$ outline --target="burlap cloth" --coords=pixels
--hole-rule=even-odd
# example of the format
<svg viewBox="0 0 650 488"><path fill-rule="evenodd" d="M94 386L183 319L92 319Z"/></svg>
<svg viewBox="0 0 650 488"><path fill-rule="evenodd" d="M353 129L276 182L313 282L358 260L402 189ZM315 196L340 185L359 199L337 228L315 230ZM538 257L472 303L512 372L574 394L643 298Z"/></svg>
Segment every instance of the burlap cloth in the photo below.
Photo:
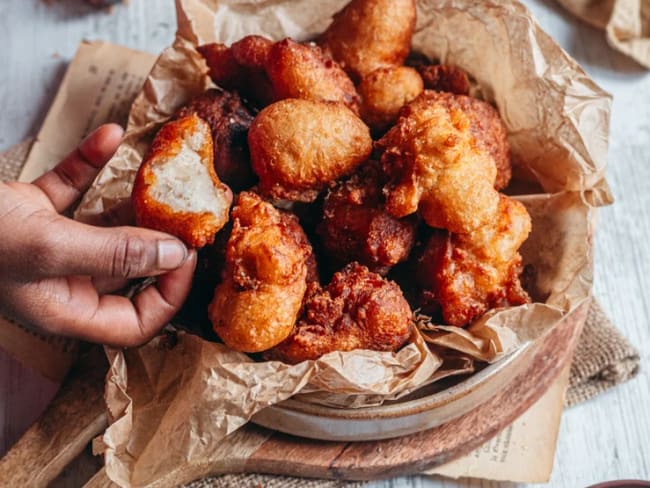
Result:
<svg viewBox="0 0 650 488"><path fill-rule="evenodd" d="M572 363L568 390L565 399L566 407L585 401L606 390L631 379L638 374L640 360L639 353L617 329L606 316L597 302L593 301L579 342ZM233 487L297 488L301 487L313 488L360 487L364 483L357 483L263 475L227 475L207 478L187 484L184 488ZM0 154L0 181L9 181L17 178L31 146L32 140L28 140L14 146Z"/></svg>

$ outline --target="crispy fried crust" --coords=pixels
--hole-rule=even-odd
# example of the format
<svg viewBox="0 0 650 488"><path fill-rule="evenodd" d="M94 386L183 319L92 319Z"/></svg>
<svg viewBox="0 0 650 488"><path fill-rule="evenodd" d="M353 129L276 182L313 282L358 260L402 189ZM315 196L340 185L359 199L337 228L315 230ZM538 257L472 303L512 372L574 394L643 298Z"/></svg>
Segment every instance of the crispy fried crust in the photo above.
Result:
<svg viewBox="0 0 650 488"><path fill-rule="evenodd" d="M494 185L495 189L500 190L504 188L509 184L512 173L510 153L510 148L507 138L507 130L497 110L487 102L471 97L459 96L453 100L449 99L450 103L457 104L470 119L470 131L476 142L478 148L492 157L496 166L497 172Z"/></svg>
<svg viewBox="0 0 650 488"><path fill-rule="evenodd" d="M529 302L529 297L522 287L519 278L522 267L522 260L518 250L529 234L531 227L530 217L522 204L504 195L500 195L498 213L493 221L469 235L450 234L445 231L436 231L429 239L423 252L417 261L416 280L421 289L420 305L425 313L432 313L440 307L444 322L457 326L465 326L492 308Z"/></svg>
<svg viewBox="0 0 650 488"><path fill-rule="evenodd" d="M254 118L253 112L245 106L237 94L215 89L210 89L193 99L176 114L179 119L194 113L207 122L210 126L214 144L214 164L216 172L220 179L236 192L240 191L253 185L256 179L251 167L247 139L248 130Z"/></svg>
<svg viewBox="0 0 650 488"><path fill-rule="evenodd" d="M330 284L323 288L314 283L310 284L299 321L289 337L265 355L267 359L280 360L287 363L294 364L307 360L312 360L333 351L348 351L356 349L365 349L383 351L396 351L407 341L411 333L412 321L412 313L398 285L370 272L367 268L356 263L352 263L341 271L335 274Z"/></svg>
<svg viewBox="0 0 650 488"><path fill-rule="evenodd" d="M368 158L373 147L368 127L351 111L341 104L329 102L318 102L295 99L287 99L273 104L261 111L251 126L248 137L253 169L260 179L259 189L262 194L274 198L301 201L313 201L322 190L338 179L353 173L358 166Z"/></svg>
<svg viewBox="0 0 650 488"><path fill-rule="evenodd" d="M191 115L165 124L157 134L137 173L132 193L132 200L138 225L162 231L179 237L190 247L200 248L214 241L214 237L218 230L222 228L228 220L228 213L232 200L232 194L229 188L220 181L215 172L213 162L213 145L209 126L196 115ZM153 195L154 188L159 182L154 169L159 166L176 164L174 158L191 143L187 141L198 135L201 140L200 147L190 149L198 154L201 164L205 167L213 185L217 190L217 197L220 201L220 213L179 211L164 201L156 200ZM170 186L177 186L178 193L184 194L183 181L175 182L171 181Z"/></svg>
<svg viewBox="0 0 650 488"><path fill-rule="evenodd" d="M512 171L511 167L510 148L507 138L507 132L504 124L497 110L491 105L478 99L469 96L465 97L456 97L453 102L458 104L470 118L471 131L480 149L489 152L494 159L497 169L495 188L500 191L509 184ZM471 86L467 73L462 69L452 65L429 65L416 60L413 64L423 79L425 89L452 93L458 95L469 95Z"/></svg>
<svg viewBox="0 0 650 488"><path fill-rule="evenodd" d="M270 50L266 65L267 76L271 79L275 101L290 98L295 98L318 101L330 101L343 103L355 113L359 114L359 97L351 80L336 62L324 56L320 48L314 44L302 45L290 39L285 39L274 44Z"/></svg>
<svg viewBox="0 0 650 488"><path fill-rule="evenodd" d="M382 133L397 120L399 110L407 103L411 101L423 92L423 83L421 77L415 69L403 66L377 69L362 79L358 88L362 99L361 118L370 126L374 133Z"/></svg>
<svg viewBox="0 0 650 488"><path fill-rule="evenodd" d="M386 275L391 267L407 258L414 244L418 222L415 215L402 219L397 219L386 212L383 207L384 198L382 192L383 181L377 165L366 163L359 172L348 180L339 184L326 196L323 206L323 217L317 231L324 249L328 256L332 257L337 264L345 264L353 261L357 261L380 275Z"/></svg>
<svg viewBox="0 0 650 488"><path fill-rule="evenodd" d="M239 65L245 68L264 70L274 42L262 36L254 35L249 35L232 44L231 49L234 58Z"/></svg>
<svg viewBox="0 0 650 488"><path fill-rule="evenodd" d="M274 43L270 40L259 36L248 36L235 43L229 48L222 44L208 44L198 48L208 64L210 76L217 85L229 90L236 90L245 98L253 103L256 107L261 108L275 101L291 98L319 101L333 101L343 103L357 114L359 110L359 97L351 80L336 62L325 56L316 44L300 44L288 38Z"/></svg>
<svg viewBox="0 0 650 488"><path fill-rule="evenodd" d="M430 90L448 92L460 95L469 95L471 86L467 73L463 70L455 66L438 64L434 65L424 64L418 64L416 67L423 80L424 88Z"/></svg>
<svg viewBox="0 0 650 488"><path fill-rule="evenodd" d="M411 41L416 19L415 0L352 0L349 4L336 14L332 23L317 41L324 51L341 65L356 83L376 69L384 67L402 65L411 48Z"/></svg>
<svg viewBox="0 0 650 488"><path fill-rule="evenodd" d="M232 50L224 44L218 43L211 43L197 47L198 52L202 55L206 62L209 70L208 74L216 84L225 89L234 89L242 80L241 66L234 57Z"/></svg>
<svg viewBox="0 0 650 488"><path fill-rule="evenodd" d="M226 90L235 91L256 107L266 106L274 100L273 92L270 83L262 66L257 66L265 56L265 50L272 42L258 36L249 36L234 44L231 48L219 43L210 43L196 48L205 59L209 69L208 74L215 84ZM239 56L235 57L234 53L238 52Z"/></svg>
<svg viewBox="0 0 650 488"><path fill-rule="evenodd" d="M229 347L242 352L258 352L266 350L281 342L289 335L295 324L307 286L308 263L312 252L311 247L295 216L279 211L254 193L242 192L232 212L233 229L226 247L226 263L222 281L217 287L209 311L214 330Z"/></svg>
<svg viewBox="0 0 650 488"><path fill-rule="evenodd" d="M385 189L387 195L386 210L395 217L402 217L420 210L425 221L431 227L447 229L455 233L468 233L487 223L497 211L498 194L494 187L496 168L493 158L487 153L479 149L471 130L471 119L459 100L462 96L438 92L426 91L402 109L397 124L377 143L383 169L391 180Z"/></svg>

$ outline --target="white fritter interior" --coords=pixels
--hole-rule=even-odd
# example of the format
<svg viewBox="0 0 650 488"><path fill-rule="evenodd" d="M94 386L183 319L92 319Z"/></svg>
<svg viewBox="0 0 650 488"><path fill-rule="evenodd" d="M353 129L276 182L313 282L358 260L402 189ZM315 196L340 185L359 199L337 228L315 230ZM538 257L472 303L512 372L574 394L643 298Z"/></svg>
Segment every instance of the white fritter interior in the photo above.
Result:
<svg viewBox="0 0 650 488"><path fill-rule="evenodd" d="M195 134L188 139L184 140L180 151L175 158L160 164L153 164L153 172L156 178L156 182L150 189L151 194L154 199L168 205L175 211L180 211L196 213L208 212L219 215L223 212L223 197L213 183L207 169L202 163L199 155L196 151L200 148L203 142L203 135Z"/></svg>

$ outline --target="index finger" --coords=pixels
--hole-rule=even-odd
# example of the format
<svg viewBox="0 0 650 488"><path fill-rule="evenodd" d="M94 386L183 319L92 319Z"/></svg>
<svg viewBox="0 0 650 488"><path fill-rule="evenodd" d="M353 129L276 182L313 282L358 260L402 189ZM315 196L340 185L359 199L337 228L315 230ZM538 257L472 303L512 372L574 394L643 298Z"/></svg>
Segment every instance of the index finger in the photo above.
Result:
<svg viewBox="0 0 650 488"><path fill-rule="evenodd" d="M53 324L53 314L48 314L50 326L54 326L57 332L91 342L105 344L117 347L131 347L140 345L151 339L173 318L184 302L189 292L197 255L193 252L183 266L158 278L156 282L138 293L130 300L124 296L109 295L85 297L71 289L72 301L66 304L65 310L56 312L56 321L61 323L57 326Z"/></svg>
<svg viewBox="0 0 650 488"><path fill-rule="evenodd" d="M87 326L87 340L115 346L138 346L150 340L173 318L184 302L189 292L196 262L196 254L192 253L191 257L181 268L159 277L155 283L136 294L132 299L111 295L104 295L100 299L98 308L93 320Z"/></svg>

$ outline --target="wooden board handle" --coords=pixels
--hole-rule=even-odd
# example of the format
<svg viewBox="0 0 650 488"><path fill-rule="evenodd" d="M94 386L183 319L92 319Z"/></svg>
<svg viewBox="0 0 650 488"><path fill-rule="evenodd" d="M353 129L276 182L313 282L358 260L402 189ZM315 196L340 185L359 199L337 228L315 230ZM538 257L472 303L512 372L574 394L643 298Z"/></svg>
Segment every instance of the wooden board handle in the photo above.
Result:
<svg viewBox="0 0 650 488"><path fill-rule="evenodd" d="M93 438L106 429L107 423L103 396L104 390L104 377L107 370L107 365L102 349L94 346L72 369L52 403L39 419L29 429L0 462L0 476L3 486L17 486L44 487L54 480L69 463L79 455Z"/></svg>

